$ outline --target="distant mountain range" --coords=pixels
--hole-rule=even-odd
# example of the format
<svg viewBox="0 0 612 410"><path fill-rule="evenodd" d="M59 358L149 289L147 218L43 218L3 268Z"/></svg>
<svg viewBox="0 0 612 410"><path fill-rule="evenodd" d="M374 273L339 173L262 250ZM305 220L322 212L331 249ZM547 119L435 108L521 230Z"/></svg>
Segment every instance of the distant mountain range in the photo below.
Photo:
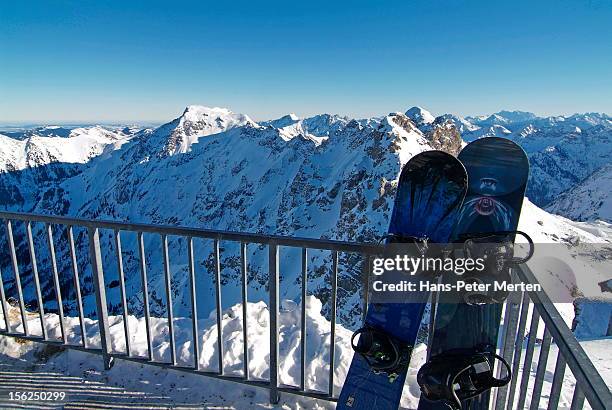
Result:
<svg viewBox="0 0 612 410"><path fill-rule="evenodd" d="M530 158L531 174L527 194L531 201L540 206L546 206L560 194L580 183L603 166L609 163L612 156L612 117L605 114L593 113L577 114L566 116L539 117L532 113L520 111L502 111L488 116L468 117L461 117L449 114L443 115L431 120L432 116L422 108L416 107L410 109L406 114L425 131L433 124L448 123L454 125L466 143L478 138L494 136L509 138L523 147ZM570 208L566 209L556 206L555 210L563 215L576 215ZM610 191L610 186L600 188L605 193ZM423 118L429 118L424 123Z"/></svg>
<svg viewBox="0 0 612 410"><path fill-rule="evenodd" d="M609 160L612 149L612 120L604 113L542 118L529 113L503 111L487 117L462 117L446 115L435 117L420 107L379 117L355 119L326 114L301 119L292 114L271 121L255 122L246 115L219 108L188 106L179 118L155 128L93 126L67 129L51 127L11 131L10 135L0 135L0 205L8 210L242 231L376 242L386 231L400 168L415 154L430 149L441 149L456 155L467 140L500 134L521 144L530 156L532 172L528 196L535 203L576 219L611 218L608 211L603 212L609 193ZM527 200L521 226L540 242L565 242L576 236L594 242L603 240L568 220L545 213ZM339 310L346 321L352 321L359 303L359 262L351 255L341 255L341 276ZM186 252L184 239L170 238L177 315L189 309ZM147 235L146 242L153 313L163 313L164 286L159 238ZM239 272L233 244L224 244L223 274L227 305L239 300L240 289L233 286ZM265 250L252 246L249 251L252 297L265 299ZM299 274L299 251L288 250L282 254L283 298L294 298ZM328 290L323 279L331 255L313 253L311 291L325 302ZM83 287L87 305L93 310L91 279L87 279L87 239L84 232L76 232L76 241L84 271ZM135 236L126 234L123 240L125 272L139 272ZM111 233L102 231L104 265L110 279L116 276L114 247ZM142 306L138 274L127 277L130 310L136 313ZM210 245L202 242L197 249L199 272L212 271ZM213 286L208 281L199 291L203 310L214 309ZM58 240L58 262L61 272L69 272L69 260L64 241ZM15 225L20 261L29 260L21 226ZM74 298L69 275L61 278L68 306ZM25 262L22 274L28 296L33 294L31 275ZM38 252L40 269L50 262L43 241ZM108 298L115 307L119 304L119 289L109 285ZM10 267L0 266L6 284L11 285ZM37 237L44 238L41 226L34 226ZM46 286L47 299L52 300L52 286ZM55 237L62 239L65 232L59 227ZM602 198L586 203L586 199L576 197Z"/></svg>

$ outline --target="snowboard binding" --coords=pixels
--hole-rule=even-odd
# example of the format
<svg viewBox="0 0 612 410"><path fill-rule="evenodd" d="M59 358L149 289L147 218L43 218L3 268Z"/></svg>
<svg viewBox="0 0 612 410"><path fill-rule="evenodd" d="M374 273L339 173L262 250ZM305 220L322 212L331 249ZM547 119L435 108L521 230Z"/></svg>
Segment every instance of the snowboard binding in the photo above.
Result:
<svg viewBox="0 0 612 410"><path fill-rule="evenodd" d="M394 338L386 333L371 327L366 326L356 331L351 338L351 345L354 351L362 356L366 361L371 369L376 373L383 373L388 375L390 383L393 383L400 373L409 363L411 348L400 341ZM355 343L356 336L360 339Z"/></svg>
<svg viewBox="0 0 612 410"><path fill-rule="evenodd" d="M462 296L466 304L473 305L479 305L495 303L501 303L508 297L508 291L494 290L493 282L499 282L511 283L510 268L526 262L531 258L534 252L534 244L530 236L521 231L498 231L498 232L464 235L459 237L463 242L463 251L466 256L473 259L484 259L485 269L476 275L466 276L466 282L488 285L487 291L475 291L467 292ZM514 257L514 251L515 247L514 242L515 235L523 236L527 240L529 248L527 254L522 257Z"/></svg>
<svg viewBox="0 0 612 410"><path fill-rule="evenodd" d="M411 244L415 245L418 251L422 255L428 254L429 246L429 238L425 236L421 237L411 236L394 233L390 233L385 235L379 240L379 244L384 241L388 244L395 244L404 243Z"/></svg>
<svg viewBox="0 0 612 410"><path fill-rule="evenodd" d="M494 387L503 387L511 381L511 368L505 359L490 351L477 349L473 350L458 349L444 352L431 358L426 364L421 367L417 375L417 381L420 387L423 397L430 401L442 401L454 410L460 410L462 402L476 397ZM505 377L497 379L494 375L494 364L497 359L505 368Z"/></svg>

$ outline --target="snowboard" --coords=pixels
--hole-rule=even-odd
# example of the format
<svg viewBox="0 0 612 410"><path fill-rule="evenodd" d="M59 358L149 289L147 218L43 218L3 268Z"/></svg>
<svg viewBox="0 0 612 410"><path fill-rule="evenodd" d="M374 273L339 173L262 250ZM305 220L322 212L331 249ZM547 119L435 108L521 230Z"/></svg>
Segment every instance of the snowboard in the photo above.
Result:
<svg viewBox="0 0 612 410"><path fill-rule="evenodd" d="M469 183L468 191L451 238L452 242L465 244L470 238L484 237L487 242L496 242L507 241L513 243L529 174L529 165L527 157L523 149L510 140L496 137L485 137L468 144L460 153L458 157L467 170ZM476 349L490 349L494 355L497 344L503 304L499 297L493 299L485 303L459 303L446 292L440 292L428 362L435 366L452 366L452 352L467 352ZM462 409L485 409L489 407L490 389L478 396L461 402ZM418 410L446 410L450 407L442 401L428 401L422 393ZM453 272L443 274L442 282L451 283L459 279ZM422 392L421 374L419 376Z"/></svg>
<svg viewBox="0 0 612 410"><path fill-rule="evenodd" d="M459 211L467 189L467 176L464 166L453 156L441 151L426 151L415 156L403 167L399 180L390 222L388 242L403 242L408 238L425 238L432 243L447 243L453 230ZM355 353L337 403L337 409L364 409L397 410L400 401L409 363L404 364L394 377L373 370L368 362L362 355ZM408 361L417 336L429 293L423 292L408 292L408 300L396 303L368 303L364 325L384 333L395 340L408 351Z"/></svg>

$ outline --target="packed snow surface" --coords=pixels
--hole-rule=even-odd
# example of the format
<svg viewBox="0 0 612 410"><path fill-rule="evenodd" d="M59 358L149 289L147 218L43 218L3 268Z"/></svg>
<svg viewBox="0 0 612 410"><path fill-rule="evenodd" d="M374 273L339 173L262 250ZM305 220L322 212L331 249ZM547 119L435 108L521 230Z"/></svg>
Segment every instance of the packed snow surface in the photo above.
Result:
<svg viewBox="0 0 612 410"><path fill-rule="evenodd" d="M263 389L207 379L204 384L200 376L158 369L149 366L119 360L110 371L103 371L100 356L70 350L45 352L43 345L28 342L16 344L13 338L1 336L0 341L0 356L3 362L12 363L9 374L19 370L31 372L57 372L64 376L80 376L90 383L103 381L124 391L136 391L157 395L156 403L177 404L196 403L220 404L238 409L249 408L256 406L269 407L269 397ZM320 314L322 305L315 297L307 297L307 335L306 388L325 392L328 386L330 339L330 322ZM280 383L297 386L300 382L300 307L291 301L284 301L280 310L279 336L280 362ZM248 303L248 318L249 373L253 380L269 379L269 313L265 302ZM224 340L224 369L227 375L241 375L243 366L242 306L238 304L224 311L222 317ZM207 319L198 321L199 334L198 338L201 348L200 370L217 371L217 332L215 314ZM414 350L401 402L401 409L413 409L417 407L420 393L416 378L417 371L426 359L426 346L420 343ZM194 366L192 322L190 318L174 318L178 366ZM341 326L336 326L336 339L335 394L337 395L345 378L353 353L350 347L350 331ZM612 338L581 342L608 385L612 387L612 366L608 359ZM153 361L169 362L171 358L166 318L151 318ZM147 342L144 318L128 317L132 356L147 357ZM283 393L279 408L333 408L333 404ZM109 320L112 351L120 353L126 349L122 316L111 316ZM547 368L539 408L546 408L557 355L557 347L553 344L548 357ZM569 407L576 382L569 370L565 374L560 402L561 407ZM78 317L67 317L65 328L69 344L80 344L81 336ZM100 342L96 321L85 319L86 339L89 347L100 347ZM61 339L58 316L54 314L47 314L44 319L51 339ZM540 348L539 343L535 348L534 362L529 366L528 405L530 401ZM31 334L41 335L40 317L28 312L28 322ZM22 331L18 310L11 306L9 315L13 331ZM69 399L76 400L88 395L77 389L69 392ZM32 370L32 362L43 362L37 365L38 370ZM25 358L26 362L22 364L13 359ZM30 375L31 381L36 382L36 375ZM4 323L0 320L0 329L4 330ZM525 350L520 354L524 361Z"/></svg>

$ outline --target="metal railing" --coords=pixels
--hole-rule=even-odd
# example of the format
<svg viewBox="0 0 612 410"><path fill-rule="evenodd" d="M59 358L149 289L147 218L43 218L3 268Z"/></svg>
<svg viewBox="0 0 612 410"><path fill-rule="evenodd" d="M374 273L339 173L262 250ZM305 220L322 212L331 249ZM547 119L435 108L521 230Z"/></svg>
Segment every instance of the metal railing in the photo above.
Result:
<svg viewBox="0 0 612 410"><path fill-rule="evenodd" d="M335 402L334 381L339 252L354 253L364 257L362 280L365 285L369 279L369 257L382 253L381 245L361 244L329 240L242 233L171 226L114 222L0 211L0 219L4 219L11 265L13 269L23 332L12 332L8 318L8 304L0 271L0 304L7 326L0 334L89 352L101 355L108 370L115 358L185 371L215 378L270 389L270 402L278 403L281 391ZM585 398L593 409L604 409L612 403L610 391L546 294L540 292L512 292L506 304L500 350L505 359L512 365L513 376L510 385L496 390L490 408L501 409L525 408L539 322L543 320L545 326L530 403L531 410L538 408L551 343L555 343L559 350L547 409L557 408L567 365L577 380L571 409L583 408ZM172 303L172 279L168 246L168 235L186 237L193 340L197 340L198 334L194 238L213 239L215 298L217 334L218 372L200 368L201 343L193 343L193 366L182 366L177 364ZM308 249L331 251L329 315L330 325L329 378L327 392L309 390L306 386L306 298L308 290ZM298 386L281 384L279 376L279 291L280 283L279 250L281 246L301 249L301 366ZM270 333L269 380L255 380L250 376L247 330L247 243L267 246ZM243 375L225 374L223 362L223 336L221 274L221 240L240 243L240 269L243 324ZM145 251L144 233L160 235L162 245L163 274L170 342L170 363L153 360L153 343ZM144 320L146 328L147 358L132 356L124 267L121 249L121 235L124 231L136 233L137 237ZM105 282L99 230L108 229L113 231L126 345L124 353L112 352L111 347ZM82 341L77 345L68 343L52 228L53 224L65 226ZM100 349L87 344L77 253L73 232L75 227L86 228L89 242L89 259L91 263L100 338ZM54 288L57 299L61 341L50 339L45 326L45 313L31 223L44 223ZM32 335L28 328L18 260L13 233L12 221L22 221L26 227L26 238L43 336ZM516 278L525 283L538 284L536 277L525 265L515 271ZM525 331L531 313L525 358L521 361ZM367 284L362 290L364 308L367 303Z"/></svg>
<svg viewBox="0 0 612 410"><path fill-rule="evenodd" d="M9 212L0 212L0 218L6 221L7 238L16 285L23 332L11 332L8 316L8 305L0 272L0 299L8 329L0 334L85 351L102 355L106 369L110 369L115 358L180 370L269 389L271 403L278 403L280 391L321 399L335 401L334 390L335 347L338 262L338 253L355 253L366 257L380 252L380 245L360 244L329 240L242 233L171 226L115 222ZM193 238L213 239L215 296L217 333L218 371L213 372L200 369L201 343L194 342L194 363L191 367L177 365L174 320L172 305L172 288L168 242L168 235L185 237L187 241L190 299L192 312L192 331L195 342L199 334L198 323ZM308 249L332 251L330 315L331 322L328 390L324 392L306 389L306 302L308 275ZM279 375L279 247L301 248L302 252L301 282L302 286L301 326L301 366L299 386L281 385ZM268 250L270 332L269 381L250 378L247 330L247 244L266 245ZM225 374L223 360L223 337L220 241L231 241L240 243L241 291L243 318L243 375ZM153 361L152 332L145 250L144 233L158 234L161 238L164 280L169 332L170 362ZM148 354L146 358L132 356L125 281L120 233L125 231L133 232L137 234ZM125 354L111 351L111 343L105 283L99 229L113 230L116 250L126 349ZM66 226L81 330L81 340L79 345L68 343L52 228L56 225ZM78 266L73 231L76 227L88 229L89 254L92 270L101 348L96 348L87 344ZM44 223L57 304L62 341L49 339L45 322L45 313L32 231L32 223ZM23 294L11 221L22 221L26 224L27 238L43 336L32 335L28 328ZM367 263L364 263L363 277L367 277ZM365 291L363 305L365 309Z"/></svg>
<svg viewBox="0 0 612 410"><path fill-rule="evenodd" d="M612 395L609 388L545 292L540 290L527 291L523 292L512 292L506 302L504 322L500 351L503 357L511 364L513 376L509 385L496 390L492 408L500 410L524 409L526 405L530 380L532 380L531 393L529 403L530 410L539 409L541 400L550 350L553 343L557 346L558 352L548 396L547 410L558 409L567 366L576 380L571 405L571 410L583 408L585 397L592 409L604 409L612 407ZM523 264L514 273L514 279L527 284L539 284L538 280L529 267ZM534 362L535 347L538 342L540 347L535 376L531 378L531 369ZM542 338L538 341L538 329L542 321L544 325ZM521 363L526 329L528 329L525 355Z"/></svg>

